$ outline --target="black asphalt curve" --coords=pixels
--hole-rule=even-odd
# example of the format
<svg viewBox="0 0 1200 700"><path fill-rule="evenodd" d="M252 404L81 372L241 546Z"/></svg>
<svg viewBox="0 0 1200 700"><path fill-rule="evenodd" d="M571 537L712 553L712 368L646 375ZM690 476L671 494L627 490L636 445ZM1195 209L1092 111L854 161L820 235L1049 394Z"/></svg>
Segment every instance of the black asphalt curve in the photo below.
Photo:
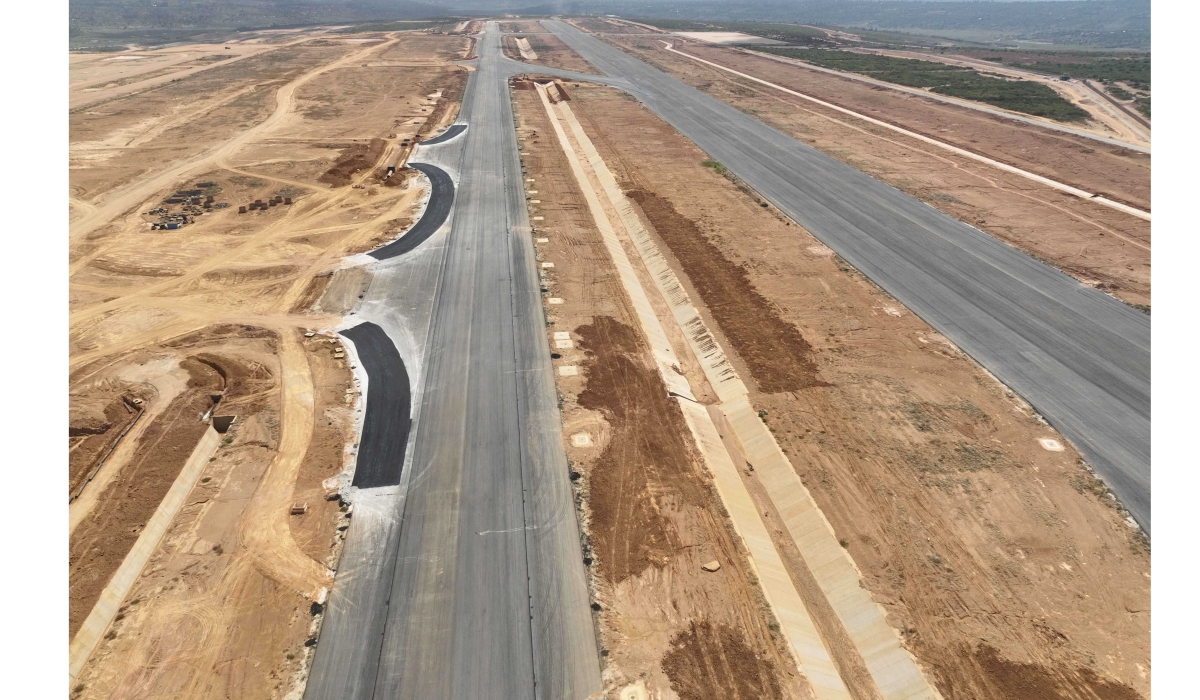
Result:
<svg viewBox="0 0 1200 700"><path fill-rule="evenodd" d="M400 238L368 254L379 260L392 258L413 250L438 230L447 219L455 198L455 189L453 181L445 171L433 165L422 163L410 163L408 166L425 174L431 182L431 194L423 216L411 229Z"/></svg>
<svg viewBox="0 0 1200 700"><path fill-rule="evenodd" d="M463 124L453 124L448 129L438 136L422 141L418 142L418 145L425 146L435 145L447 142L465 131L468 125Z"/></svg>
<svg viewBox="0 0 1200 700"><path fill-rule="evenodd" d="M861 172L668 75L616 47L558 20L545 20L542 24L608 77L627 79L635 96L660 117L962 349L1022 397L1076 445L1149 535L1151 523L1150 396L1150 317Z"/></svg>
<svg viewBox="0 0 1200 700"><path fill-rule="evenodd" d="M411 397L409 377L401 357L393 342L377 324L367 322L341 332L341 335L352 341L368 377L368 385L366 411L353 481L354 487L365 488L399 485L411 423Z"/></svg>

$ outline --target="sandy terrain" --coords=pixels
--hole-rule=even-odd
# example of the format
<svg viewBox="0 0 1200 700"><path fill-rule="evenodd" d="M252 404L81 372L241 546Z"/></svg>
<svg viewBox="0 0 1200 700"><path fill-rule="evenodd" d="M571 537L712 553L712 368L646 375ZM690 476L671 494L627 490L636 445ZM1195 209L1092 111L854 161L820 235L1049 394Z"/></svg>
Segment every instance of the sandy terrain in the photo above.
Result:
<svg viewBox="0 0 1200 700"><path fill-rule="evenodd" d="M69 107L74 110L97 106L126 95L149 91L218 66L223 68L241 61L306 42L324 33L324 29L305 29L290 34L237 43L236 52L231 44L197 44L159 48L146 51L134 50L116 53L74 54L71 62Z"/></svg>
<svg viewBox="0 0 1200 700"><path fill-rule="evenodd" d="M600 74L595 68L556 37L547 33L539 25L538 30L543 33L528 33L504 36L503 46L507 56L516 60L560 69L592 74ZM536 55L536 59L528 59L523 56L516 41L519 37L528 41L532 50Z"/></svg>
<svg viewBox="0 0 1200 700"><path fill-rule="evenodd" d="M1150 305L1150 222L1089 202L836 112L666 52L648 38L612 37L611 41L693 85L752 114L771 125L915 197L1132 304ZM986 115L830 76L725 49L692 44L687 51L735 69L1017 167L1142 209L1150 209L1149 156L1096 144L1083 139L1004 124Z"/></svg>
<svg viewBox="0 0 1200 700"><path fill-rule="evenodd" d="M762 206L735 182L701 165L705 155L631 99L612 90L587 86L571 89L571 107L630 197L741 376L752 386L751 398L863 575L864 584L945 698L1132 698L1149 696L1149 554L1067 442L947 341L856 273L802 229ZM761 656L770 649L752 617L733 625L728 617L750 580L724 582L718 595L695 566L711 552L718 528L697 530L682 526L688 513L704 512L703 499L692 499L679 457L653 451L650 445L669 444L677 430L669 409L652 403L652 385L635 359L646 351L630 338L629 310L579 200L529 93L518 90L532 192L541 259L554 261L547 295L564 301L546 306L553 329L570 333L571 346L554 351L581 374L560 378L568 453L579 478L594 556L611 690L640 679L661 697L702 697L707 666L695 662L703 641L717 638L701 617L741 632L743 644ZM781 527L772 534L794 580L804 581L806 566ZM828 647L838 650L839 625L808 600ZM749 471L742 478L770 522L773 503ZM790 666L775 658L781 693L807 692L779 670ZM695 618L696 628L673 626L676 610ZM872 697L871 687L856 686L854 697ZM621 401L611 401L612 383L621 387ZM764 685L752 691L768 698L776 693ZM576 445L583 432L592 445Z"/></svg>
<svg viewBox="0 0 1200 700"><path fill-rule="evenodd" d="M586 31L597 33L639 34L660 33L664 32L651 26L631 21L611 18L573 18L566 21Z"/></svg>
<svg viewBox="0 0 1200 700"><path fill-rule="evenodd" d="M411 148L401 143L453 121L466 71L451 65L469 48L468 38L401 33L364 36L366 43L319 38L193 75L165 87L105 102L102 114L72 114L71 374L72 398L72 485L94 476L71 506L72 634L194 447L208 409L238 417L79 679L80 697L280 697L302 686L320 610L312 605L330 584L344 518L324 481L343 470L354 396L348 370L326 337L303 332L336 324L340 316L310 312L343 257L396 237L411 220L422 195L422 180L405 170L385 181L385 164L401 164ZM162 202L175 191L193 189L213 199L210 205ZM151 223L186 213L193 219L176 230L152 230ZM307 503L304 514L290 514L295 503ZM262 210L237 211L258 199Z"/></svg>
<svg viewBox="0 0 1200 700"><path fill-rule="evenodd" d="M540 24L538 20L512 20L510 21L501 21L499 24L500 31L506 33L545 33L546 31Z"/></svg>

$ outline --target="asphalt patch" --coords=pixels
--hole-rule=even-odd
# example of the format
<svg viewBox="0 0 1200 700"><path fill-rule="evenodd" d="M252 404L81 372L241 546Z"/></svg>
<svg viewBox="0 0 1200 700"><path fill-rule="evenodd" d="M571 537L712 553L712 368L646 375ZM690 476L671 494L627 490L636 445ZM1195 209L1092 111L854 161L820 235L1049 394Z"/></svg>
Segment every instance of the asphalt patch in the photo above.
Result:
<svg viewBox="0 0 1200 700"><path fill-rule="evenodd" d="M430 181L432 188L428 205L420 221L399 239L369 253L369 255L379 260L389 259L409 252L417 247L438 230L448 217L455 198L455 189L453 181L445 171L433 165L422 163L410 163L409 167L426 174Z"/></svg>
<svg viewBox="0 0 1200 700"><path fill-rule="evenodd" d="M452 124L446 131L439 135L430 139L422 141L418 144L424 146L437 145L449 141L465 131L468 125L463 124Z"/></svg>
<svg viewBox="0 0 1200 700"><path fill-rule="evenodd" d="M401 357L393 342L377 324L366 322L340 333L352 341L368 377L368 387L365 420L359 446L353 485L359 488L369 488L398 485L402 471L411 423L411 394L409 377Z"/></svg>

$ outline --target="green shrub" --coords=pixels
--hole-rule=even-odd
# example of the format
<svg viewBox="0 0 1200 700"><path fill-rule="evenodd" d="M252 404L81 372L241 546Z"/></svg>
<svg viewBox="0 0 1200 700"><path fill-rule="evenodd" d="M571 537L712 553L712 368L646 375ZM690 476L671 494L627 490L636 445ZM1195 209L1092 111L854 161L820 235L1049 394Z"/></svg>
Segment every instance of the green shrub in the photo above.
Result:
<svg viewBox="0 0 1200 700"><path fill-rule="evenodd" d="M1089 116L1086 111L1069 102L1048 86L1038 82L1006 79L982 74L974 70L936 62L840 51L782 48L765 48L764 51L833 69L861 74L883 81L916 88L928 89L936 93L976 101L1014 111L1064 122L1085 121Z"/></svg>

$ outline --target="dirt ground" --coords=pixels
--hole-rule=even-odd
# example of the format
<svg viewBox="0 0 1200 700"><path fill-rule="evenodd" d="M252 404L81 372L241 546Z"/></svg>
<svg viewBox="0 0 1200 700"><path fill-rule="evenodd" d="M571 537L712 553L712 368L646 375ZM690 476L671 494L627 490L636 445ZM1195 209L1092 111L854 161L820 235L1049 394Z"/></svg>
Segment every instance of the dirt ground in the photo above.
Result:
<svg viewBox="0 0 1200 700"><path fill-rule="evenodd" d="M196 418L213 406L212 396L227 388L215 368L191 355L182 359L180 366L188 375L187 387L146 430L133 457L122 466L119 479L107 485L98 505L71 534L69 560L70 600L69 633L73 636L93 607L101 592L128 552L175 479L201 436L207 429L207 424ZM241 387L229 386L235 394Z"/></svg>
<svg viewBox="0 0 1200 700"><path fill-rule="evenodd" d="M499 28L501 32L508 33L523 33L544 32L546 31L537 20L512 20L508 21L503 21L499 22Z"/></svg>
<svg viewBox="0 0 1200 700"><path fill-rule="evenodd" d="M770 125L1032 255L1128 303L1150 306L1150 222L1077 198L766 87L664 51L650 38L606 37L610 41L692 85L759 118ZM1150 156L1065 135L1015 126L977 112L783 64L728 49L687 44L687 52L789 88L1015 166L1143 209L1150 209Z"/></svg>
<svg viewBox="0 0 1200 700"><path fill-rule="evenodd" d="M224 357L202 356L222 367L230 378L219 412L239 416L123 606L113 627L81 677L79 697L281 696L301 685L311 649L304 644L315 635L312 601L271 577L247 545L247 530L254 526L251 504L279 445L280 413L275 397L279 391L278 340L272 333L234 328L209 330L162 350L195 352L198 347L220 347ZM338 527L346 522L337 500L327 501L322 482L342 471L344 447L351 434L351 414L344 396L353 383L343 361L334 359L332 345L319 335L306 343L319 413L291 501L308 505L305 514L289 517L291 535L307 556L333 566L343 537Z"/></svg>
<svg viewBox="0 0 1200 700"><path fill-rule="evenodd" d="M133 94L72 114L70 316L72 414L70 475L73 486L96 473L71 506L71 629L72 635L206 428L200 418L220 394L216 412L239 416L79 679L78 697L280 697L302 688L320 611L312 603L330 583L345 517L326 495L343 466L355 396L347 369L327 337L303 332L335 325L341 315L312 312L342 257L396 237L414 216L425 182L402 168L395 182L382 180L388 163L403 166L403 140L432 133L455 119L466 71L453 65L471 45L467 37L389 32L355 37L366 42L320 37L186 77L161 88ZM176 230L152 230L152 223L187 214L192 219ZM200 190L196 203L163 201L179 190ZM308 504L304 514L289 514L295 503ZM238 212L258 199L263 209Z"/></svg>
<svg viewBox="0 0 1200 700"><path fill-rule="evenodd" d="M117 380L90 386L86 392L82 391L72 394L69 401L70 420L69 437L69 490L72 500L128 432L142 416L142 405L152 394L137 385Z"/></svg>
<svg viewBox="0 0 1200 700"><path fill-rule="evenodd" d="M586 31L596 33L639 34L647 34L656 33L646 28L629 23L603 18L570 18L570 23Z"/></svg>
<svg viewBox="0 0 1200 700"><path fill-rule="evenodd" d="M806 683L799 675L724 516L699 457L685 439L687 429L677 405L668 399L644 340L634 326L634 314L563 155L554 140L536 91L516 90L516 104L525 165L534 182L529 184L532 213L545 219L535 224L539 259L555 262L546 294L569 298L570 304L546 306L552 332L567 332L574 340L554 351L556 363L581 365L579 377L559 377L565 423L564 438L572 470L576 471L597 599L608 696L615 698L626 685L643 680L652 693L690 697L688 688L705 688L706 697L755 698L810 698ZM700 566L715 559L723 564L719 572L703 572ZM588 434L589 447L575 445L572 435Z"/></svg>
<svg viewBox="0 0 1200 700"><path fill-rule="evenodd" d="M861 572L866 587L946 698L1133 698L1149 696L1149 555L1145 544L1066 441L953 345L884 294L806 232L702 164L706 155L628 97L603 87L572 88L572 108L644 219L752 393L751 397ZM562 363L581 364L582 377L560 377L568 451L581 482L586 513L602 488L646 496L617 499L618 513L650 536L644 541L591 533L609 667L685 698L701 692L685 680L700 666L676 656L720 635L716 628L674 626L669 644L645 625L645 600L657 600L659 614L684 605L703 621L677 566L688 541L671 539L673 518L687 502L680 479L656 486L665 459L640 452L619 409L589 393L599 376L636 386L626 347L599 330L624 323L621 292L586 217L565 164L557 165L548 125L536 121L536 94L518 90L522 126L539 132L521 144L537 191L541 258L555 262L549 294L565 301L547 308L554 330L570 330L579 347L559 350ZM596 470L619 462L654 463L614 486L596 481ZM772 533L796 581L804 564L781 528ZM751 474L742 475L770 523L773 504ZM699 610L723 610L728 604L713 596ZM595 446L576 447L572 435L587 433ZM744 624L742 635L755 647L754 625ZM1039 440L1056 439L1065 449L1048 451ZM820 627L832 647L838 630ZM666 519L656 530L651 515Z"/></svg>
<svg viewBox="0 0 1200 700"><path fill-rule="evenodd" d="M538 25L537 29L524 31L529 33L506 35L502 40L506 56L515 60L565 70L598 75L599 71L555 36L547 33ZM532 49L538 55L535 61L528 61L522 57L515 43L516 38L524 38L528 40Z"/></svg>

